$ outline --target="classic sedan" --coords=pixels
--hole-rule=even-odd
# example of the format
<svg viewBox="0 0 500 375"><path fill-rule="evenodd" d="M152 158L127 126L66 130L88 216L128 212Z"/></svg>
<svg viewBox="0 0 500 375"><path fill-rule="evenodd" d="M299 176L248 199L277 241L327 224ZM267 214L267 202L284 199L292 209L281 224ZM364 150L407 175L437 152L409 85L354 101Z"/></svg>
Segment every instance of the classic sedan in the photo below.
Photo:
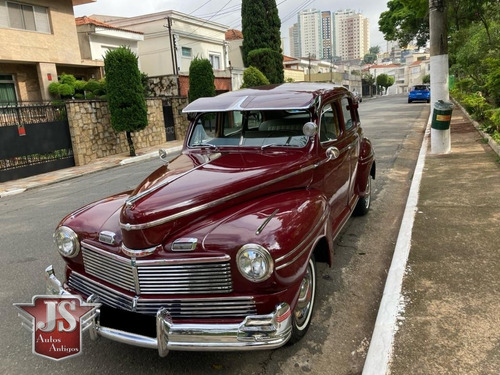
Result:
<svg viewBox="0 0 500 375"><path fill-rule="evenodd" d="M351 214L365 215L371 204L371 181L375 176L374 152L370 141L363 136L356 101L348 90L340 86L315 83L292 83L244 89L194 101L183 110L191 120L181 155L157 169L135 189L90 204L70 214L61 221L54 234L55 243L66 264L66 282L60 282L50 265L46 270L47 292L54 294L74 294L101 305L90 323L91 338L104 337L124 343L156 349L162 357L170 350L239 350L270 349L301 340L311 323L316 292L316 262L333 263L334 241Z"/></svg>

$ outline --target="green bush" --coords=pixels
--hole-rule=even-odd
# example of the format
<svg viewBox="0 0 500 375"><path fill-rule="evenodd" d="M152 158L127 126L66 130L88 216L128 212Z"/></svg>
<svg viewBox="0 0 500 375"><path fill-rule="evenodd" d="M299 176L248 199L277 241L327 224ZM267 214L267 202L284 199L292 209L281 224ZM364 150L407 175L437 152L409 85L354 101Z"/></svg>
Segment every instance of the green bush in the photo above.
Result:
<svg viewBox="0 0 500 375"><path fill-rule="evenodd" d="M49 92L51 95L56 97L60 95L59 92L59 86L62 85L58 82L53 82L51 83L50 83L48 88Z"/></svg>
<svg viewBox="0 0 500 375"><path fill-rule="evenodd" d="M250 66L250 67L244 70L243 77L243 83L241 87L242 88L247 88L264 85L268 85L270 83L269 81L263 73L258 69L252 66Z"/></svg>
<svg viewBox="0 0 500 375"><path fill-rule="evenodd" d="M62 83L57 87L59 87L58 89L59 95L63 98L71 98L75 93L75 87L67 83Z"/></svg>
<svg viewBox="0 0 500 375"><path fill-rule="evenodd" d="M486 119L486 112L492 109L492 107L480 93L475 93L473 94L465 95L462 101L465 108L476 120L481 121Z"/></svg>

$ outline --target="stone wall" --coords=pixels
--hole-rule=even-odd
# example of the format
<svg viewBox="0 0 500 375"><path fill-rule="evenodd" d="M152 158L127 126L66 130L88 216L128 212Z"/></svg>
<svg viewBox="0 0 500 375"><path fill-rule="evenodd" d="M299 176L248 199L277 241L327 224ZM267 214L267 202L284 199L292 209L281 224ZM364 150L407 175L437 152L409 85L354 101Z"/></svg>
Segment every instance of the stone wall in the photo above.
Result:
<svg viewBox="0 0 500 375"><path fill-rule="evenodd" d="M189 123L186 115L182 113L182 109L189 103L188 101L187 94L183 96L179 96L178 82L183 86L183 81L187 77L183 76L178 77L174 75L168 75L164 76L148 77L148 90L150 95L160 98L164 101L165 105L172 107L174 122L175 134L177 140L184 140ZM188 88L189 82L188 80L184 83Z"/></svg>
<svg viewBox="0 0 500 375"><path fill-rule="evenodd" d="M70 101L66 103L70 132L73 148L74 157L76 166L85 165L99 158L122 153L130 153L125 132L115 132L111 125L107 101L93 100L95 101ZM132 138L136 149L160 145L166 142L166 136L162 105L162 99L146 99L148 111L148 125L144 130L132 133Z"/></svg>

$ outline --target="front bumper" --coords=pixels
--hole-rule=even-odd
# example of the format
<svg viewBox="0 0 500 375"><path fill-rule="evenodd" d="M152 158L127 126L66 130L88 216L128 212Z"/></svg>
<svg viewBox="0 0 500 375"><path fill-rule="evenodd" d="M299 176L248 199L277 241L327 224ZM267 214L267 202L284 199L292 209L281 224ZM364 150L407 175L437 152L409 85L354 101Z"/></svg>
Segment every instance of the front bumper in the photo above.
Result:
<svg viewBox="0 0 500 375"><path fill-rule="evenodd" d="M100 311L98 310L89 328L91 338L95 340L100 336L119 342L146 348L157 349L160 356L165 357L170 350L197 351L244 351L262 349L273 349L284 345L291 336L292 328L292 320L290 306L286 303L280 303L272 313L263 315L249 315L242 322L233 324L183 324L173 323L167 309L161 307L156 314L156 338L136 334L100 325ZM47 294L58 295L69 294L55 275L52 266L46 268L46 280ZM87 302L99 303L98 296L93 295L88 298Z"/></svg>

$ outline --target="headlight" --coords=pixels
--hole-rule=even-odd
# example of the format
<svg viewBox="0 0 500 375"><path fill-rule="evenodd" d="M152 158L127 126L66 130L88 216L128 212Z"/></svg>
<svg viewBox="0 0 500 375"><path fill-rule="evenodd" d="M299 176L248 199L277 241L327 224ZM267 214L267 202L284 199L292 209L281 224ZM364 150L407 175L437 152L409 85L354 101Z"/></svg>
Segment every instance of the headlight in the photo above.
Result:
<svg viewBox="0 0 500 375"><path fill-rule="evenodd" d="M77 234L70 228L65 226L60 226L62 227L57 228L53 236L55 243L60 254L65 257L72 258L78 255L80 249L80 245Z"/></svg>
<svg viewBox="0 0 500 375"><path fill-rule="evenodd" d="M274 263L270 253L262 246L254 244L246 244L238 251L236 259L237 265L240 272L246 279L256 282L264 281L270 277L273 271Z"/></svg>

